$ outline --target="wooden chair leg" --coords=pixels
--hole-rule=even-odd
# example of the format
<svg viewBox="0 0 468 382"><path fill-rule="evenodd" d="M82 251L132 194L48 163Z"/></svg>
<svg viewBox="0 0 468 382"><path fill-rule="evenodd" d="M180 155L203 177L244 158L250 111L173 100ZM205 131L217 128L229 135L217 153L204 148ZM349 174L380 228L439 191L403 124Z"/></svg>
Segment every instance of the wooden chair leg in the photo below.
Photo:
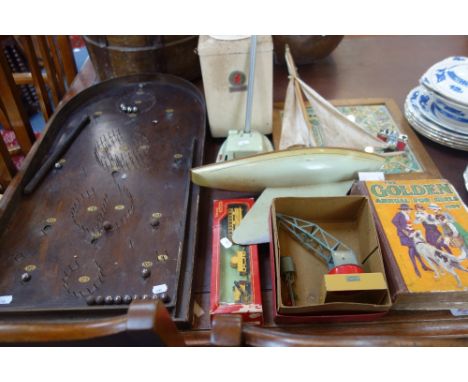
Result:
<svg viewBox="0 0 468 382"><path fill-rule="evenodd" d="M4 55L0 53L0 95L4 108L4 110L11 126L15 132L19 144L24 154L28 153L35 139L35 136L27 115L21 102L19 91L16 85L7 62Z"/></svg>
<svg viewBox="0 0 468 382"><path fill-rule="evenodd" d="M62 61L66 79L68 87L70 86L77 73L77 69L76 64L74 59L72 47L68 36L63 35L61 36L57 36L57 41L59 49L62 54Z"/></svg>
<svg viewBox="0 0 468 382"><path fill-rule="evenodd" d="M33 79L34 84L38 95L40 105L45 121L49 119L52 114L52 109L50 104L48 95L44 80L42 75L41 70L38 64L37 56L35 52L33 42L31 36L21 36L21 39L23 46L30 68Z"/></svg>
<svg viewBox="0 0 468 382"><path fill-rule="evenodd" d="M3 157L0 157L0 194L3 194L10 183L12 179L12 176L10 175L7 167Z"/></svg>
<svg viewBox="0 0 468 382"><path fill-rule="evenodd" d="M3 193L11 180L13 178L17 171L16 167L13 162L7 147L3 140L3 139L0 135L0 193Z"/></svg>
<svg viewBox="0 0 468 382"><path fill-rule="evenodd" d="M0 155L3 159L3 162L11 178L16 174L17 170L11 158L10 154L6 145L4 142L2 137L0 135Z"/></svg>
<svg viewBox="0 0 468 382"><path fill-rule="evenodd" d="M64 78L61 60L58 53L56 43L55 37L50 35L46 37L48 46L50 51L53 62L56 69L57 80L61 96L62 98L65 93Z"/></svg>
<svg viewBox="0 0 468 382"><path fill-rule="evenodd" d="M47 75L48 82L51 93L54 106L56 107L62 97L57 79L57 74L52 60L49 54L49 48L47 44L45 36L34 36L33 40L39 48L39 51L42 58Z"/></svg>
<svg viewBox="0 0 468 382"><path fill-rule="evenodd" d="M0 97L0 124L3 128L7 130L11 130L12 128L8 119L2 103Z"/></svg>

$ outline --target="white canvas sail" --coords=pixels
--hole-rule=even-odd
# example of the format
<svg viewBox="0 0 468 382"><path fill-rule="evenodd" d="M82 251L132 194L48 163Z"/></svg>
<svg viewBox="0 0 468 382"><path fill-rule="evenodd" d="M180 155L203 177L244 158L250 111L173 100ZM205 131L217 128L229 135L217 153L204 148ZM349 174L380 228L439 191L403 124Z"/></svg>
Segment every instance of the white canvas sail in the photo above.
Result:
<svg viewBox="0 0 468 382"><path fill-rule="evenodd" d="M290 80L287 89L284 107L284 111L282 121L282 125L281 136L279 146L279 150L284 150L290 147L295 146L313 147L318 146L318 144L310 133L310 129L305 119L300 105L295 93L295 87L294 80Z"/></svg>
<svg viewBox="0 0 468 382"><path fill-rule="evenodd" d="M299 78L291 55L288 46L285 50L286 61L288 68L290 81L288 85L284 109L279 149L283 150L293 146L299 146L312 147L317 146L351 148L361 150L384 148L388 145L349 119L313 89ZM303 92L320 122L320 127L311 127L302 94Z"/></svg>
<svg viewBox="0 0 468 382"><path fill-rule="evenodd" d="M300 79L296 78L307 99L312 107L320 122L321 127L320 132L323 142L323 146L343 147L363 150L368 147L379 148L385 148L387 144L349 119L332 105L332 104L322 97L314 90Z"/></svg>

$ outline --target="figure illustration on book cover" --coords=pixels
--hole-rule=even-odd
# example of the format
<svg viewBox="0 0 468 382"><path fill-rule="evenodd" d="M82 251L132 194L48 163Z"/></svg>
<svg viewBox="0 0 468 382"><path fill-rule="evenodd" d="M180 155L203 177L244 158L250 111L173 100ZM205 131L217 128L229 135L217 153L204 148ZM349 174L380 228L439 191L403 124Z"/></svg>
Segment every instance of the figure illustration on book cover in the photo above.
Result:
<svg viewBox="0 0 468 382"><path fill-rule="evenodd" d="M407 249L407 254L403 251L395 251L395 255L400 259L399 264L404 261L405 256L409 258L413 275L420 279L425 278L430 275L435 281L451 277L455 280L457 289L468 289L468 283L463 283L460 275L468 275L468 232L451 214L436 203L425 204L421 203L415 203L411 205L407 203L401 203L391 220L402 247ZM407 282L409 288L413 283ZM399 266L402 270L406 267Z"/></svg>

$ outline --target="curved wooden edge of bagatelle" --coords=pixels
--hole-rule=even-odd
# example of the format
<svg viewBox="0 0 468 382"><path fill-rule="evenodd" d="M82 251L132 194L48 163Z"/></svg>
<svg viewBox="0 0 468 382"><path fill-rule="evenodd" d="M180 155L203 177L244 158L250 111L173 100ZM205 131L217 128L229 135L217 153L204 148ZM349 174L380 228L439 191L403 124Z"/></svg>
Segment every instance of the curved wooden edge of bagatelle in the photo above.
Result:
<svg viewBox="0 0 468 382"><path fill-rule="evenodd" d="M62 322L55 320L23 322L0 320L0 344L60 343L71 343L97 339L126 333L137 343L144 338L145 345L152 342L157 345L176 346L184 346L184 340L170 316L163 302L159 300L135 301L130 305L126 314L105 318L84 319L72 321L68 320Z"/></svg>
<svg viewBox="0 0 468 382"><path fill-rule="evenodd" d="M455 317L440 321L440 318L415 321L410 319L397 322L380 322L377 326L370 323L362 330L354 323L349 323L349 330L340 331L302 325L298 326L294 325L287 327L261 327L253 325L243 324L240 316L230 315L218 315L213 318L211 330L182 332L186 346L279 346L283 347L290 346L468 346L468 317Z"/></svg>

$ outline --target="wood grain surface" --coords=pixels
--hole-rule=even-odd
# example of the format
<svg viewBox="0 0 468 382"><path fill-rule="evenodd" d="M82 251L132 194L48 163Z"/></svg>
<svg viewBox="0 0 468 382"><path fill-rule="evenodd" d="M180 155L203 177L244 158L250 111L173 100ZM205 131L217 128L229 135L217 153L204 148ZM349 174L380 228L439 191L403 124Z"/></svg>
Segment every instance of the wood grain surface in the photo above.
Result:
<svg viewBox="0 0 468 382"><path fill-rule="evenodd" d="M14 185L15 198L6 197L1 205L6 207L0 217L0 289L3 295L12 295L12 303L0 305L0 312L85 309L123 309L133 300L162 298L177 321L188 322L194 255L195 233L198 209L198 188L189 182L189 169L202 161L205 130L204 102L200 93L190 83L168 75L138 75L104 82L87 89L65 105L50 123L35 155L35 160L28 162L19 182ZM48 167L41 182L31 194L23 195L24 186L54 153L64 140L80 124L81 130L69 148ZM120 111L121 103L138 109L131 113ZM155 292L153 286L165 288ZM89 122L82 126L83 119Z"/></svg>

